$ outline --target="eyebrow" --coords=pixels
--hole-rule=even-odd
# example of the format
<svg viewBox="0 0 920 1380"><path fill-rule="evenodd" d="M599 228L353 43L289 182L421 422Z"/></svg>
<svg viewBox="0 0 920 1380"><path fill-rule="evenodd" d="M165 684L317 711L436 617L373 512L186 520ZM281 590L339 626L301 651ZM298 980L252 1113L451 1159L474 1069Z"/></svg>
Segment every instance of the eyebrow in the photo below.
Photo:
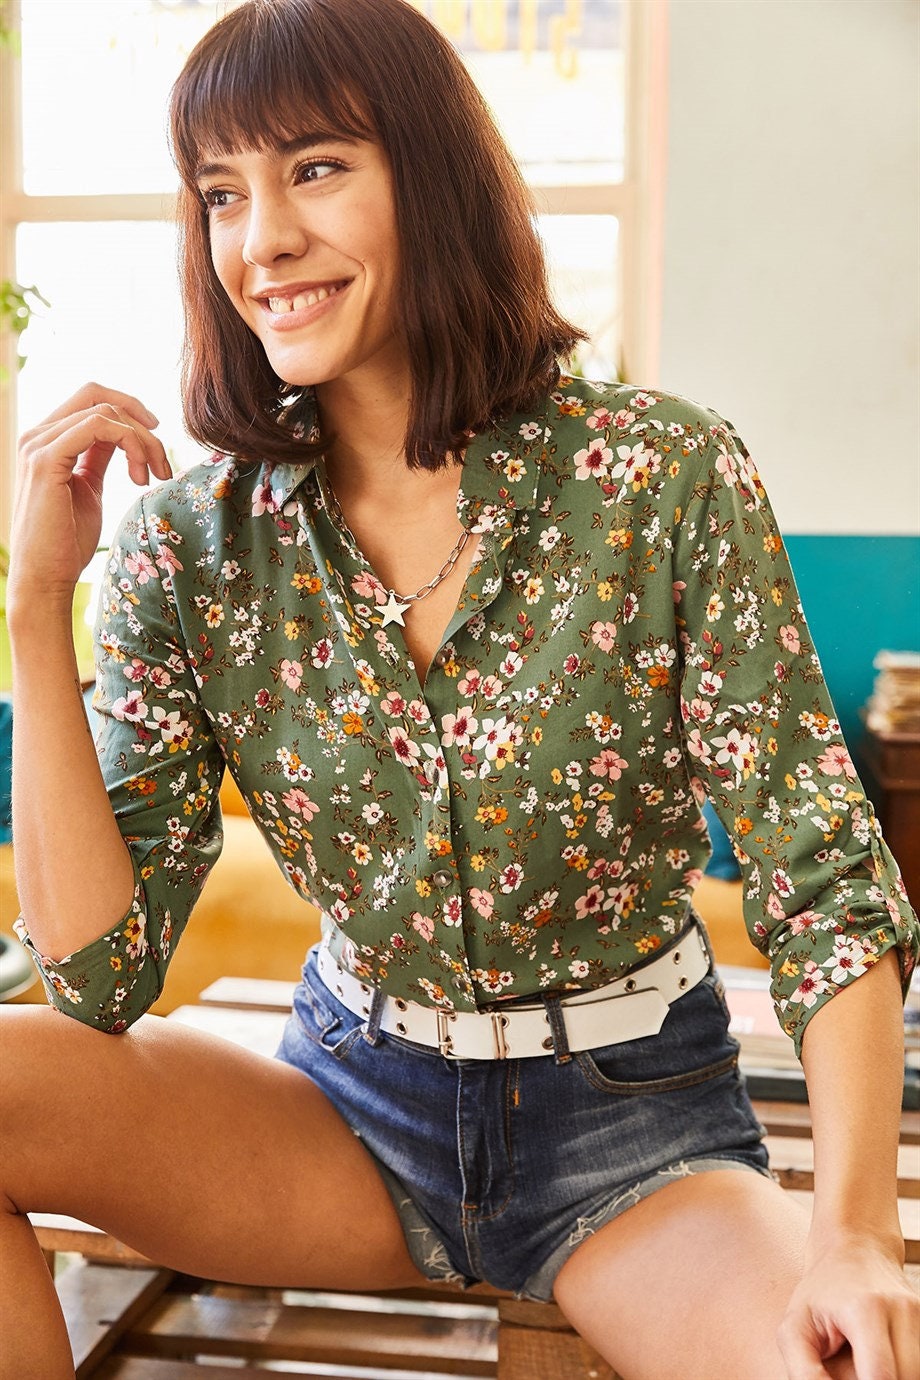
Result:
<svg viewBox="0 0 920 1380"><path fill-rule="evenodd" d="M354 146L359 141L340 132L326 131L316 131L308 135L301 135L273 146L269 155L274 161L279 162L295 154L332 142ZM199 165L195 170L194 177L196 181L207 177L232 174L233 170L228 164L217 162L210 162Z"/></svg>

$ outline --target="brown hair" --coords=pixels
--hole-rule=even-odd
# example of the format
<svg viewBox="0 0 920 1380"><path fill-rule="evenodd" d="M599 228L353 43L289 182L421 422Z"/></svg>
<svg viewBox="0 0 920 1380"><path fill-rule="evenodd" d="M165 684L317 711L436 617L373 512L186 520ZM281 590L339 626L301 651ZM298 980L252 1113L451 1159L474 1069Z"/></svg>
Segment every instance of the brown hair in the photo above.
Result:
<svg viewBox="0 0 920 1380"><path fill-rule="evenodd" d="M400 300L413 384L405 449L409 463L436 468L464 445L464 433L533 404L558 378L557 358L566 357L585 334L558 315L549 298L544 260L525 183L470 76L446 38L405 0L246 0L210 29L192 52L173 90L170 108L171 141L180 177L181 276L187 325L183 372L185 420L192 437L217 450L251 460L291 461L293 425L304 415L298 403L310 392L282 382L268 362L260 343L229 302L211 264L206 213L194 174L204 149L214 153L273 147L314 130L379 141L391 165L402 266ZM304 460L318 447L294 441Z"/></svg>

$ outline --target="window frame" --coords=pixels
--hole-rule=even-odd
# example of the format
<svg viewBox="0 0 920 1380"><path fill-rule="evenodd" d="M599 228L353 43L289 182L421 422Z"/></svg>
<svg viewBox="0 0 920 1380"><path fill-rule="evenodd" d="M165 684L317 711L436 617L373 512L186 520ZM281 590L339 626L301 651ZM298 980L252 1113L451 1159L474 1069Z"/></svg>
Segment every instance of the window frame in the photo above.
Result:
<svg viewBox="0 0 920 1380"><path fill-rule="evenodd" d="M623 0L626 117L624 177L621 183L530 187L539 214L613 215L619 222L619 263L622 324L619 369L621 378L651 386L657 383L660 347L667 73L667 0ZM0 49L0 279L16 279L16 230L22 222L174 221L176 196L152 193L86 195L27 195L23 189L21 98L21 64L15 51ZM0 362L8 372L0 386L0 447L9 460L0 465L0 541L9 542L18 430L16 412L16 339L5 332L0 339ZM6 0L3 15L7 28L20 32L20 0Z"/></svg>

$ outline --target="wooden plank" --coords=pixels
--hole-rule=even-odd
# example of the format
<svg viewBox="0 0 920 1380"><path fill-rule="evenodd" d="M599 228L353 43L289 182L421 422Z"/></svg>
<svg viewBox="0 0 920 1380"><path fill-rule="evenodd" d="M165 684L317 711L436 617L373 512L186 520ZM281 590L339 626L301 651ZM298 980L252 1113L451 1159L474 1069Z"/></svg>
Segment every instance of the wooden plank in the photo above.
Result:
<svg viewBox="0 0 920 1380"><path fill-rule="evenodd" d="M615 1371L585 1342L573 1332L545 1331L508 1325L501 1328L499 1335L499 1350L498 1373L500 1380L620 1380Z"/></svg>
<svg viewBox="0 0 920 1380"><path fill-rule="evenodd" d="M768 1136L766 1141L772 1169L777 1173L783 1187L814 1190L814 1147L810 1138L791 1136ZM920 1197L920 1148L912 1145L900 1145L898 1152L898 1195L904 1198Z"/></svg>
<svg viewBox="0 0 920 1380"><path fill-rule="evenodd" d="M168 1286L172 1278L172 1271L153 1269L124 1269L116 1265L103 1265L79 1260L64 1271L55 1282L72 1349L77 1380L91 1376L101 1362L113 1349L120 1338L146 1311Z"/></svg>
<svg viewBox="0 0 920 1380"><path fill-rule="evenodd" d="M253 1009L275 1012L291 1013L295 984L278 980L226 976L215 981L201 992L198 1000L203 1004L223 1007Z"/></svg>
<svg viewBox="0 0 920 1380"><path fill-rule="evenodd" d="M769 1134L811 1137L811 1113L807 1103L795 1103L754 1099L753 1104L754 1111ZM920 1145L920 1111L902 1111L901 1118L900 1141L901 1145Z"/></svg>
<svg viewBox="0 0 920 1380"><path fill-rule="evenodd" d="M514 1325L552 1331L573 1331L572 1326L557 1305L553 1303L543 1303L513 1298L499 1300L498 1313L500 1325Z"/></svg>
<svg viewBox="0 0 920 1380"><path fill-rule="evenodd" d="M138 1354L180 1357L198 1353L217 1356L238 1356L254 1360L284 1360L358 1366L398 1365L407 1370L435 1369L452 1375L485 1376L495 1375L498 1324L492 1320L452 1320L434 1317L335 1310L278 1304L275 1300L234 1300L201 1295L162 1298L127 1339L127 1347Z"/></svg>
<svg viewBox="0 0 920 1380"><path fill-rule="evenodd" d="M127 1265L152 1265L156 1263L132 1248L123 1244L99 1229L76 1219L56 1214L30 1213L29 1218L35 1230L40 1246L47 1251L79 1253L89 1260Z"/></svg>
<svg viewBox="0 0 920 1380"><path fill-rule="evenodd" d="M287 1017L283 1012L205 1006L187 1005L175 1009L164 1018L182 1023L240 1045L268 1057L273 1057L280 1043Z"/></svg>
<svg viewBox="0 0 920 1380"><path fill-rule="evenodd" d="M898 1209L901 1227L905 1243L906 1261L911 1264L920 1263L920 1198L898 1198ZM810 1210L813 1202L813 1193L789 1188L790 1193Z"/></svg>
<svg viewBox="0 0 920 1380"><path fill-rule="evenodd" d="M263 1369L229 1366L199 1366L193 1361L182 1361L120 1356L112 1356L103 1363L101 1369L93 1373L92 1380L266 1380L267 1372ZM310 1380L340 1380L340 1377L314 1375Z"/></svg>

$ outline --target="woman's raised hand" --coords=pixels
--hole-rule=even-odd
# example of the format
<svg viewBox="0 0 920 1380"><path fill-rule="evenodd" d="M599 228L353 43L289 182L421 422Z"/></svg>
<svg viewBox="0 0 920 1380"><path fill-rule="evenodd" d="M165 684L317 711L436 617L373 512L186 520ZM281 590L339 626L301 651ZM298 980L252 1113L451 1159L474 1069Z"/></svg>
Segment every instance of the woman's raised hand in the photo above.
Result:
<svg viewBox="0 0 920 1380"><path fill-rule="evenodd" d="M172 474L163 446L150 430L157 425L157 417L132 396L90 382L21 439L17 493L13 517L8 601L61 600L69 609L75 585L98 546L102 523L102 490L106 472L115 450L124 451L130 477L141 487Z"/></svg>

